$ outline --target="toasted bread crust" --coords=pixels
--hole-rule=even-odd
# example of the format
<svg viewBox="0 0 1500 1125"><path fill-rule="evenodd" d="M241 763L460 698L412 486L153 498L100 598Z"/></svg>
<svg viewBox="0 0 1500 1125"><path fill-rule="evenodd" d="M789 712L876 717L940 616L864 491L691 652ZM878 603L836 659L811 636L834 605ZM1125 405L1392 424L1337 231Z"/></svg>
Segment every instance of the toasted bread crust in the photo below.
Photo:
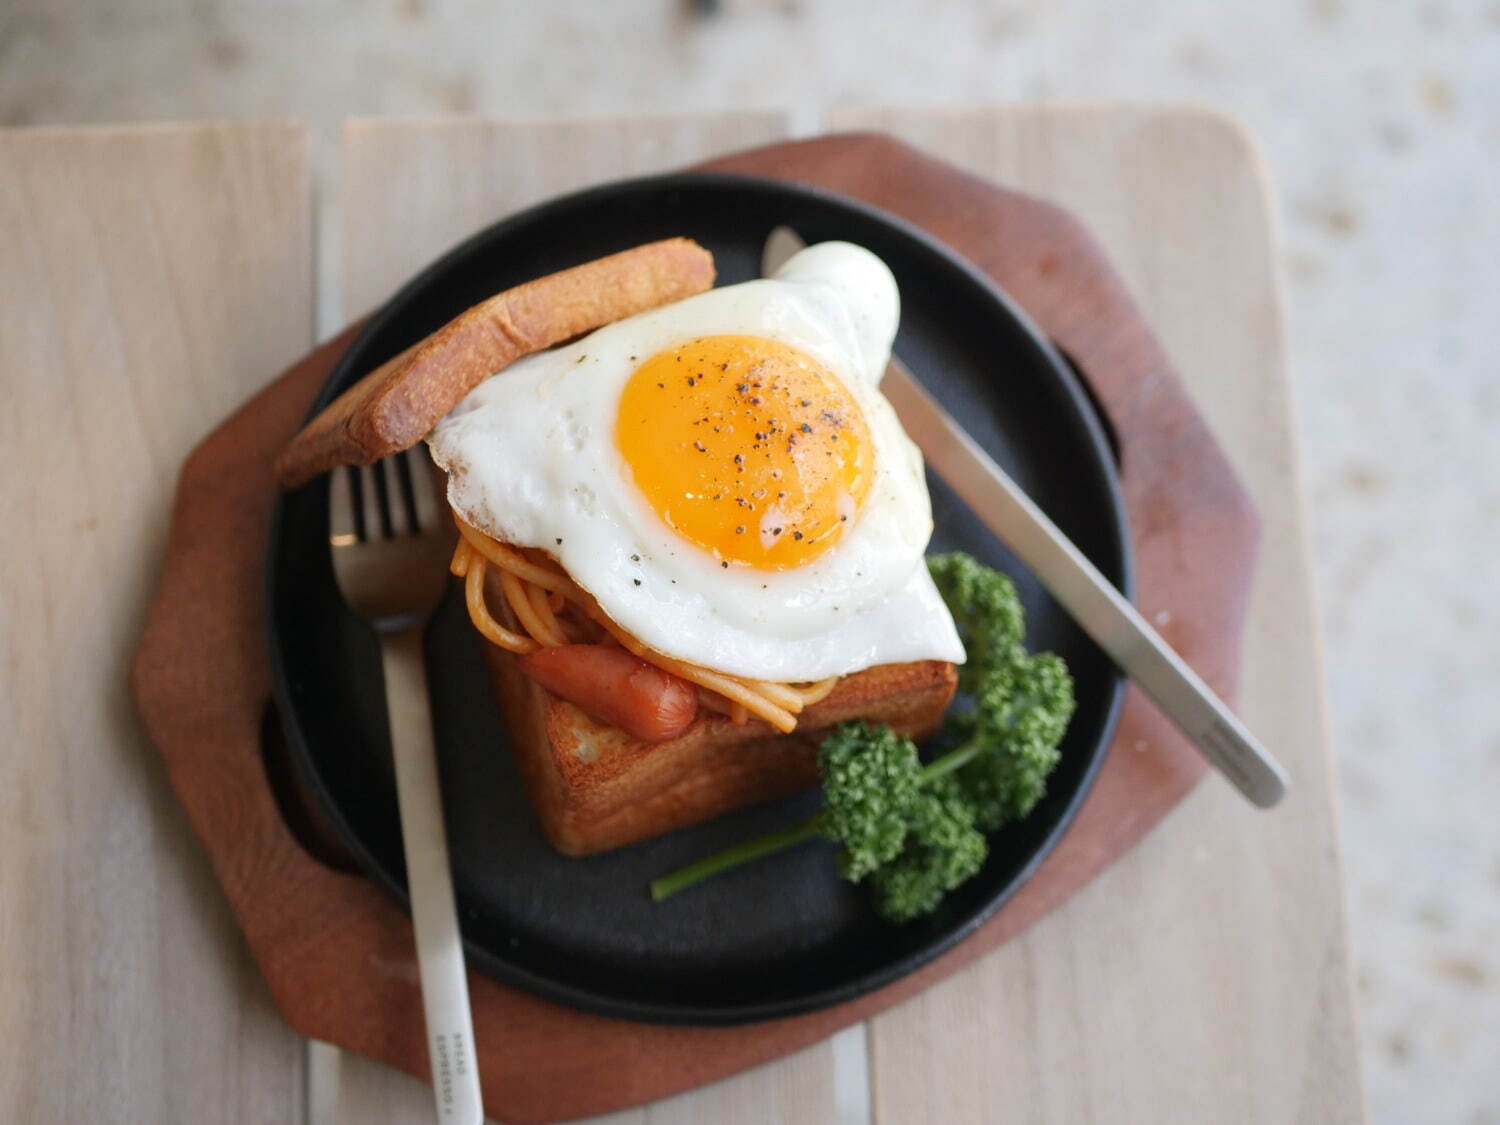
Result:
<svg viewBox="0 0 1500 1125"><path fill-rule="evenodd" d="M594 721L575 706L551 695L520 671L516 658L486 643L485 657L505 710L513 754L544 834L561 853L578 856L608 850L707 820L731 810L806 789L817 783L816 749L823 733L837 723L858 718L887 723L900 733L919 738L935 728L952 698L957 678L953 665L938 660L879 666L843 678L829 696L800 714L797 731L783 736L758 719L739 726L720 716L703 713L683 736L666 742L644 743Z"/></svg>
<svg viewBox="0 0 1500 1125"><path fill-rule="evenodd" d="M367 464L416 444L475 386L515 360L626 317L704 291L712 286L715 274L711 253L687 238L674 238L640 246L520 285L483 301L363 378L306 425L277 460L276 477L283 488L292 488L340 464Z"/></svg>

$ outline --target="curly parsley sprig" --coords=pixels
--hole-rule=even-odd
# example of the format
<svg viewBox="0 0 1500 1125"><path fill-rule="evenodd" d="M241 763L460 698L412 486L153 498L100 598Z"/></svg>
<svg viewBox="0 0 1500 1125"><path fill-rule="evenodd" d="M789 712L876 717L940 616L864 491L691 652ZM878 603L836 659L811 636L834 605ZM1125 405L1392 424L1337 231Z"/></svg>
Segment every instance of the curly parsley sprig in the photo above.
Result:
<svg viewBox="0 0 1500 1125"><path fill-rule="evenodd" d="M658 901L732 868L814 838L824 837L840 845L838 861L842 877L871 885L878 911L893 922L907 921L933 912L946 894L978 872L988 854L985 833L1028 815L1045 793L1046 779L1060 759L1058 746L1074 710L1073 682L1061 658L1049 653L1032 654L1024 648L1024 614L1012 580L960 552L928 558L929 569L955 621L968 656L958 679L963 703L949 714L938 740L945 750L924 766L913 743L885 726L861 721L841 724L820 745L818 757L824 792L825 809L799 825L729 848L651 882L651 894Z"/></svg>

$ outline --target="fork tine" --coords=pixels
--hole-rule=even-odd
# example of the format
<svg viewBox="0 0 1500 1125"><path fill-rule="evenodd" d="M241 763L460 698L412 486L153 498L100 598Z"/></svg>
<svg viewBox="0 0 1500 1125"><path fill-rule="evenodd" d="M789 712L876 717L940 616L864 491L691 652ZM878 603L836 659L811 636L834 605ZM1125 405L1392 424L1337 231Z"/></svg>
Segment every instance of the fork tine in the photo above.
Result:
<svg viewBox="0 0 1500 1125"><path fill-rule="evenodd" d="M401 503L398 508L403 516L406 534L418 534L425 528L419 517L416 500L411 465L407 450L401 450L393 459L396 480Z"/></svg>
<svg viewBox="0 0 1500 1125"><path fill-rule="evenodd" d="M381 528L379 506L375 482L375 466L360 466L352 469L357 481L356 500L359 508L357 519L359 527L361 542L373 542L381 537Z"/></svg>
<svg viewBox="0 0 1500 1125"><path fill-rule="evenodd" d="M414 454L414 459L410 466L412 470L417 524L423 531L433 531L440 527L446 515L445 498L442 493L442 479L436 467L425 453Z"/></svg>
<svg viewBox="0 0 1500 1125"><path fill-rule="evenodd" d="M329 526L330 542L335 546L348 546L361 538L357 520L359 506L355 493L358 471L350 467L340 471L335 471L329 479Z"/></svg>
<svg viewBox="0 0 1500 1125"><path fill-rule="evenodd" d="M330 540L337 546L432 532L440 528L443 515L441 479L427 457L408 458L408 451L400 451L393 457L388 457L367 466L347 466L332 475L329 485L329 516Z"/></svg>
<svg viewBox="0 0 1500 1125"><path fill-rule="evenodd" d="M372 487L369 482L364 468L356 465L347 468L354 508L354 513L357 536L360 542L367 542L373 539L375 532L375 523L371 506Z"/></svg>
<svg viewBox="0 0 1500 1125"><path fill-rule="evenodd" d="M370 466L370 478L373 482L379 528L384 539L394 538L395 532L390 492L388 459L381 459Z"/></svg>

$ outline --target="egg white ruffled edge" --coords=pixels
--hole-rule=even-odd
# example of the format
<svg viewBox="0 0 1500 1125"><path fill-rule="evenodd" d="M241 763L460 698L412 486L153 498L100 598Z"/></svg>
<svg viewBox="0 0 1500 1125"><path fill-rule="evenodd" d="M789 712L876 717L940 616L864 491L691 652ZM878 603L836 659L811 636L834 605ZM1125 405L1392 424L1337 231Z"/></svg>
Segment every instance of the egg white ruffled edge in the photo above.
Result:
<svg viewBox="0 0 1500 1125"><path fill-rule="evenodd" d="M620 499L628 517L617 522L637 535L641 526L654 526L661 542L633 544L602 565L598 558L570 559L572 552L543 535L517 534L514 528L498 527L464 499L463 475L452 457L444 458L439 424L432 443L434 460L450 472L449 502L475 526L503 541L548 551L618 624L657 651L718 671L749 678L799 682L852 673L873 665L932 658L961 664L965 655L950 615L927 571L922 555L931 531L930 509L920 456L875 385L887 362L897 313L895 284L883 262L862 248L825 242L791 257L773 280L837 291L844 322L834 327L840 346L831 346L822 325L805 325L800 331L767 333L811 352L837 372L851 343L858 346L858 380L843 377L867 414L885 415L889 426L871 426L872 435L894 432L902 449L877 448L878 479L896 474L891 461L900 459L919 484L926 527L908 572L889 571L878 596L823 587L821 611L798 615L819 620L799 636L759 632L753 610L736 613L737 622L699 593L703 606L684 605L681 595L692 591L662 589L643 596L637 572L625 558L675 571L661 554L674 555L678 546L697 551L670 530L632 486ZM546 365L538 374L543 382L569 370L594 340L661 319L664 312L692 304L707 313L711 298L766 284L760 281L720 288L607 326L573 343L519 361L512 369ZM689 613L700 617L704 611L726 627L714 634L714 645L685 647L666 622ZM783 582L760 582L761 576L793 574L736 570L714 578L752 604L757 582L763 590ZM842 268L851 250L889 279L887 297L878 283L849 290L872 275ZM799 572L804 575L840 566L848 536ZM444 423L481 408L485 383L465 398ZM661 613L661 592L679 607L675 613ZM708 335L731 329L726 325L689 334ZM629 475L621 461L615 475L628 482ZM901 628L914 619L924 623L920 629ZM862 318L850 314L851 305L864 311Z"/></svg>

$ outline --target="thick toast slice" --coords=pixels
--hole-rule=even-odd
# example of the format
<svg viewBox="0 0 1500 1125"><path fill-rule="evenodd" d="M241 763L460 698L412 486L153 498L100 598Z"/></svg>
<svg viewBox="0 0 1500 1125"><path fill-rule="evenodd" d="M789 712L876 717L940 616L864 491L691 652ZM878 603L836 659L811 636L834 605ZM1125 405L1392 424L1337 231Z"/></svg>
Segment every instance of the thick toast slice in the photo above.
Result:
<svg viewBox="0 0 1500 1125"><path fill-rule="evenodd" d="M560 853L577 856L605 851L716 817L728 811L809 788L817 783L816 749L823 733L837 723L858 718L887 723L903 734L918 738L936 728L956 688L955 666L938 660L879 666L845 677L825 699L801 712L797 731L785 736L754 718L742 726L705 711L685 734L667 742L647 743L596 722L577 707L552 695L520 671L516 657L485 643L485 657L503 704L513 753L544 835Z"/></svg>
<svg viewBox="0 0 1500 1125"><path fill-rule="evenodd" d="M483 301L361 379L305 426L279 456L275 469L280 486L290 489L338 465L370 463L418 443L471 389L517 359L621 319L708 290L716 277L711 253L687 238L672 238L640 246L521 284Z"/></svg>

